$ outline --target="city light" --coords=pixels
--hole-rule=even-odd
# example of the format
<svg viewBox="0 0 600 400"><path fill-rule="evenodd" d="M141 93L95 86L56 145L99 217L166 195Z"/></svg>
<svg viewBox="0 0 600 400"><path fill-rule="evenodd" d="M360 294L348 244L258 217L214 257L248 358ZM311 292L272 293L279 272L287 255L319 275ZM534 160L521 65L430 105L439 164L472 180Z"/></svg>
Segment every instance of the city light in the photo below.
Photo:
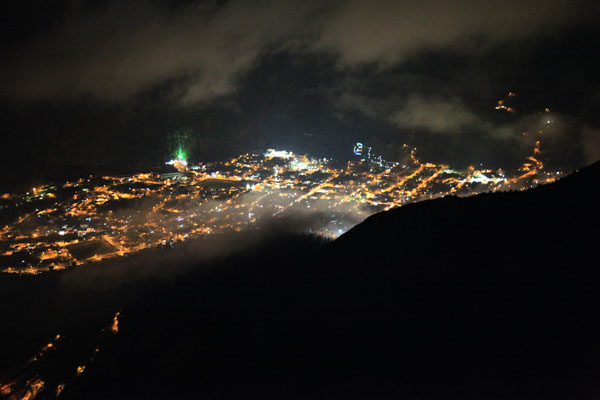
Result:
<svg viewBox="0 0 600 400"><path fill-rule="evenodd" d="M404 145L410 164L386 161L380 156L375 156L371 148L361 143L354 145L355 159L341 167L326 159L317 159L283 150L270 149L263 153L244 154L223 162L193 164L188 168L185 151L179 146L176 159L166 163L176 168L176 173L143 173L135 175L93 177L63 184L39 187L22 197L9 195L6 200L17 210L23 209L16 220L0 229L0 271L11 273L37 273L68 268L128 255L159 246L172 246L187 240L213 234L260 228L262 222L272 218L283 218L300 213L320 213L331 216L302 227L308 233L334 238L345 232L371 214L414 202L441 197L451 194L464 196L485 192L508 190L524 190L540 183L552 182L559 177L555 172L546 172L540 159L541 145L538 139L532 153L514 173L472 167L462 172L445 165L421 162L417 157L417 149Z"/></svg>

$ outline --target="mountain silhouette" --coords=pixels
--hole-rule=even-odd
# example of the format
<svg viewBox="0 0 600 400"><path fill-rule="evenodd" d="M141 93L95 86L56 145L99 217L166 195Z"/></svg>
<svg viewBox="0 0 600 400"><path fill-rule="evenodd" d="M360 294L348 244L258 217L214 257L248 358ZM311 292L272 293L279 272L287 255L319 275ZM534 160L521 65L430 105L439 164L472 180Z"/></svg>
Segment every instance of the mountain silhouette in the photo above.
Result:
<svg viewBox="0 0 600 400"><path fill-rule="evenodd" d="M413 204L371 216L333 242L324 243L312 237L276 233L264 239L261 245L198 266L181 275L162 280L140 280L102 293L90 305L106 296L122 305L119 334L108 342L85 373L67 385L60 398L70 399L238 398L337 399L409 398L414 399L592 399L600 395L600 277L598 262L600 163L596 163L556 182L525 191L484 194L465 198L449 197Z"/></svg>

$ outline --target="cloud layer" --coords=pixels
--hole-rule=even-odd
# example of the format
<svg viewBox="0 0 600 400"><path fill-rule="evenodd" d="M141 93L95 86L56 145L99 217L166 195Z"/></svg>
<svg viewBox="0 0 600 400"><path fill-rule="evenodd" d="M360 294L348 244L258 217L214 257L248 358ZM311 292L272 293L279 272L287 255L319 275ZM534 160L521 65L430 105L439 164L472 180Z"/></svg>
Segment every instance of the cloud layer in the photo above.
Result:
<svg viewBox="0 0 600 400"><path fill-rule="evenodd" d="M8 95L25 99L74 99L89 95L103 100L116 101L125 100L141 92L169 82L175 83L170 94L185 103L197 102L222 96L235 90L238 76L251 67L263 49L286 38L289 33L299 28L311 9L301 3L291 5L275 1L265 2L260 8L251 2L237 1L209 11L189 6L173 10L163 9L153 3L120 3L98 14L86 15L73 15L56 36L39 39L30 47L15 55L3 71L3 85Z"/></svg>
<svg viewBox="0 0 600 400"><path fill-rule="evenodd" d="M496 42L517 39L563 27L584 18L585 9L572 3L558 0L542 1L536 0L524 2L511 0L507 1L492 0L488 1L466 0L450 1L438 0L410 1L376 0L358 0L348 2L334 12L324 27L316 47L339 53L341 64L350 66L370 62L388 64L392 64L402 61L408 56L420 51L448 47L469 51L479 46L487 46Z"/></svg>
<svg viewBox="0 0 600 400"><path fill-rule="evenodd" d="M384 67L392 66L419 52L440 48L450 48L457 51L474 51L495 43L521 39L586 21L590 12L583 3L558 1L488 1L465 0L450 2L437 0L413 1L374 0L334 1L323 5L317 1L250 1L236 0L212 8L195 4L166 8L154 2L115 3L110 7L94 12L82 13L74 11L56 33L36 39L9 54L0 70L1 95L6 98L29 100L71 100L89 96L108 101L124 101L146 91L167 86L167 97L184 104L194 104L225 96L235 91L241 77L271 51L283 49L299 53L326 54L337 58L339 68L350 69L371 63Z"/></svg>

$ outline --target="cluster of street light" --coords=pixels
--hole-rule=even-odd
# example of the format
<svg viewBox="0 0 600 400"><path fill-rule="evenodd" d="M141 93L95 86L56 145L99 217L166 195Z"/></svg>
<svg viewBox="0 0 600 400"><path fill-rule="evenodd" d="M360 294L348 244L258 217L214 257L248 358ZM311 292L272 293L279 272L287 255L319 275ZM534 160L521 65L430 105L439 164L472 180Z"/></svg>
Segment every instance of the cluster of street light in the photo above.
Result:
<svg viewBox="0 0 600 400"><path fill-rule="evenodd" d="M335 238L371 214L413 202L451 195L463 195L502 190L521 190L556 179L558 174L546 172L539 158L540 144L538 140L532 153L519 170L509 175L501 170L478 169L471 167L464 171L453 170L447 165L421 162L416 156L416 148L406 147L408 164L362 157L341 164L327 159L317 159L284 151L269 150L263 153L250 153L222 162L189 165L183 159L168 163L178 169L168 173L145 173L128 176L91 177L72 182L35 188L24 196L3 195L0 201L0 212L4 213L6 225L0 231L0 271L11 273L39 273L44 271L57 270L135 253L159 246L173 246L178 242L213 234L248 229L259 229L265 220L301 214L318 215L302 229L314 234Z"/></svg>

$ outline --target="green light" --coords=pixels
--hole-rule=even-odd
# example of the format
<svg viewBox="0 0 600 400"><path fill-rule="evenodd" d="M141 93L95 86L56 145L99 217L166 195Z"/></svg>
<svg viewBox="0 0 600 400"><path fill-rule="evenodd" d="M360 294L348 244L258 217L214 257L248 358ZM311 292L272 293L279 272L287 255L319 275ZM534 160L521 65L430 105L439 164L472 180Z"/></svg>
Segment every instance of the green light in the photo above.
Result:
<svg viewBox="0 0 600 400"><path fill-rule="evenodd" d="M186 158L186 154L181 147L178 148L177 155L177 159L180 160L185 160Z"/></svg>

